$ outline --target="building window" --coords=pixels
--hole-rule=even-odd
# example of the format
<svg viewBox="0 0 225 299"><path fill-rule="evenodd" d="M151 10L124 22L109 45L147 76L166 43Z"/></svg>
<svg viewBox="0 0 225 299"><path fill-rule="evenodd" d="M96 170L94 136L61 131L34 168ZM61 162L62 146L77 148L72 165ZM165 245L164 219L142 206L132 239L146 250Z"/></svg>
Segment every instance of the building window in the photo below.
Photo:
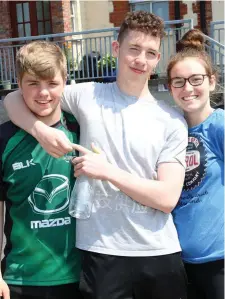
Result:
<svg viewBox="0 0 225 299"><path fill-rule="evenodd" d="M76 23L76 1L70 1L70 5L71 17L71 22L72 32L76 32L76 26L77 28Z"/></svg>
<svg viewBox="0 0 225 299"><path fill-rule="evenodd" d="M49 1L36 1L36 9L38 28L38 35L40 35L51 34L52 32L51 24L50 11L50 5Z"/></svg>
<svg viewBox="0 0 225 299"><path fill-rule="evenodd" d="M12 23L12 37L22 37L40 35L51 34L52 32L51 18L50 7L50 1L10 1L10 12Z"/></svg>
<svg viewBox="0 0 225 299"><path fill-rule="evenodd" d="M18 35L19 37L30 36L31 34L30 15L30 11L29 4L28 2L26 3L16 3L16 7L17 25Z"/></svg>
<svg viewBox="0 0 225 299"><path fill-rule="evenodd" d="M153 13L154 14L160 17L165 21L168 21L169 19L169 1L144 1L134 0L130 0L131 10L132 11L142 10Z"/></svg>

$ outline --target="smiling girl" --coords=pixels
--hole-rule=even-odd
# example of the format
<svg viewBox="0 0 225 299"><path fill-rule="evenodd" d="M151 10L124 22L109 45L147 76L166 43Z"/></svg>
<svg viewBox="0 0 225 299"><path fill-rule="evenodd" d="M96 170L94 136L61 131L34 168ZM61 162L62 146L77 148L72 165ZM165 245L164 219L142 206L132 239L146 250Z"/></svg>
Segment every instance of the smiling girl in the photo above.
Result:
<svg viewBox="0 0 225 299"><path fill-rule="evenodd" d="M170 60L167 71L170 89L175 102L182 109L189 128L189 141L187 149L186 162L187 166L184 187L181 197L173 213L175 225L176 225L182 249L182 255L190 284L190 298L205 299L222 299L224 295L224 110L220 109L213 109L210 104L210 93L215 89L216 83L216 73L212 65L210 58L204 49L204 38L202 34L199 30L193 29L186 33L182 39L177 43L177 54Z"/></svg>

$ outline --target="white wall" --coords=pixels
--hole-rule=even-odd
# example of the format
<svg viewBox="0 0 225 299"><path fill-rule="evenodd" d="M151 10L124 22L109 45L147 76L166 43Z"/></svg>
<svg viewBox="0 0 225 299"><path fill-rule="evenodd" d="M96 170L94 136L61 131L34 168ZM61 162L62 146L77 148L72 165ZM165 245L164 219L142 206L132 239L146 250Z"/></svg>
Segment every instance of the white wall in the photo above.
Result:
<svg viewBox="0 0 225 299"><path fill-rule="evenodd" d="M183 3L187 5L187 15L186 13L183 17L183 19L193 19L193 26L196 26L197 24L197 14L195 13L193 13L192 6L193 3L196 3L196 1L183 1Z"/></svg>
<svg viewBox="0 0 225 299"><path fill-rule="evenodd" d="M224 6L224 1L214 1L216 0L212 1L212 17L213 21L218 21L223 20L225 19Z"/></svg>
<svg viewBox="0 0 225 299"><path fill-rule="evenodd" d="M220 1L214 0L212 2L212 20L214 21L223 20L225 19L224 6L224 1ZM194 23L194 26L197 25L197 14L192 12L192 4L197 2L195 1L189 1L187 0L182 2L187 5L187 14L182 18L187 19L192 18Z"/></svg>
<svg viewBox="0 0 225 299"><path fill-rule="evenodd" d="M99 1L91 0L88 1L84 0L76 0L76 25L77 31L82 31L96 29L101 29L114 27L114 24L109 22L109 16L110 12L113 12L113 6L112 1L104 0L97 0ZM113 32L109 32L105 33L101 32L102 33L91 34L77 35L72 38L78 41L73 43L73 50L75 54L75 59L79 63L83 55L92 51L97 51L102 53L103 56L106 52L111 54L111 41L102 39L101 41L96 37L101 36L112 36L113 40ZM92 40L85 40L79 41L79 40L80 39L92 37Z"/></svg>
<svg viewBox="0 0 225 299"><path fill-rule="evenodd" d="M82 24L83 30L94 29L100 29L104 28L113 27L115 26L113 24L109 22L109 13L113 11L112 2L110 1L95 1L91 0L93 1L80 1L81 6Z"/></svg>
<svg viewBox="0 0 225 299"><path fill-rule="evenodd" d="M213 21L221 21L225 19L224 6L224 1L212 1L212 17ZM224 44L224 25L220 24L222 25L216 25L215 27L214 38L221 43Z"/></svg>
<svg viewBox="0 0 225 299"><path fill-rule="evenodd" d="M80 15L82 27L82 31L94 29L99 29L110 28L114 27L114 24L109 22L109 18L110 12L113 12L113 6L112 1L105 0L95 1L94 0L84 1L80 0ZM111 44L113 37L113 32L101 32L94 34L86 34L81 37L85 38L92 37L92 41L82 42L83 49L85 49L89 52L92 50L100 52L104 55L104 54L109 53L111 54ZM99 36L106 37L107 35L107 40L102 39L101 41L94 38ZM108 39L109 36L112 36L110 42Z"/></svg>

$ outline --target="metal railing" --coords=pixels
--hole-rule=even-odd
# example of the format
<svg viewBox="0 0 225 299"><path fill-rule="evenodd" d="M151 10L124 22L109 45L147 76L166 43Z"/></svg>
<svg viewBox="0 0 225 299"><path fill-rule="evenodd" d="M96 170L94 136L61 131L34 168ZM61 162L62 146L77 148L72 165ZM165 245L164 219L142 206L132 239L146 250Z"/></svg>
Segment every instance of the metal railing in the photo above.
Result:
<svg viewBox="0 0 225 299"><path fill-rule="evenodd" d="M205 37L208 42L208 45L206 45L206 48L208 48L208 51L211 56L213 62L217 69L218 75L218 83L219 89L223 91L224 93L224 85L225 81L224 74L224 54L225 50L224 43L224 36L225 20L220 20L222 21L212 21L210 24L210 37L206 36Z"/></svg>
<svg viewBox="0 0 225 299"><path fill-rule="evenodd" d="M111 45L113 40L117 38L119 27L96 30L90 30L79 32L64 33L26 37L5 39L0 40L0 86L4 84L5 82L9 84L17 84L16 75L15 56L19 48L26 43L36 40L49 40L58 44L63 50L67 58L68 76L68 81L75 80L78 82L90 80L90 81L99 80L109 81L115 79L115 75L117 70L117 64L116 60L112 55L112 50ZM160 76L165 75L165 71L169 57L175 53L176 49L176 43L186 31L193 27L193 23L192 19L186 20L166 21L165 26L166 35L161 45L161 58L156 71L157 75Z"/></svg>
<svg viewBox="0 0 225 299"><path fill-rule="evenodd" d="M218 78L218 86L220 91L223 92L224 92L224 82L225 84L224 77L224 69L225 63L224 59L225 51L225 46L217 41L206 35L204 35L206 43L205 44L206 50L211 57L212 61L213 64L217 72Z"/></svg>
<svg viewBox="0 0 225 299"><path fill-rule="evenodd" d="M214 21L210 22L210 37L215 40L222 44L224 44L224 35L225 21L223 20L219 21Z"/></svg>
<svg viewBox="0 0 225 299"><path fill-rule="evenodd" d="M186 32L192 28L193 28L193 21L192 19L189 19L185 20L181 20L165 21L165 29L166 35L163 40L161 44L161 50L160 48L161 56L161 57L156 69L156 73L159 77L163 77L166 76L166 71L168 63L170 57L176 53L176 44Z"/></svg>

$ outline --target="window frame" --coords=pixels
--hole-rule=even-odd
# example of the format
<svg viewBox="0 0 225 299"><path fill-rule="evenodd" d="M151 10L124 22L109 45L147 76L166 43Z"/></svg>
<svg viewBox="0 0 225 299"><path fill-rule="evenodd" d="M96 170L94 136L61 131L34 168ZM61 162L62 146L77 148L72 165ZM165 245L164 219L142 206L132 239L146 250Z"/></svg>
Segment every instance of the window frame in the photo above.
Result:
<svg viewBox="0 0 225 299"><path fill-rule="evenodd" d="M149 11L150 13L154 13L153 10L153 4L156 3L168 3L168 21L170 19L169 16L170 18L169 13L169 1L163 1L165 0L159 1L161 0L155 1L143 1L131 0L129 1L130 7L131 12L134 12L135 10L135 5L138 4L149 4ZM163 20L166 21L167 21L167 20Z"/></svg>
<svg viewBox="0 0 225 299"><path fill-rule="evenodd" d="M70 12L71 26L72 32L76 32L77 28L76 19L76 1L72 0L70 0Z"/></svg>
<svg viewBox="0 0 225 299"><path fill-rule="evenodd" d="M16 37L15 38L19 37L19 31L18 26L21 25L23 26L23 36L20 37L35 36L39 35L38 28L37 12L36 7L36 2L38 1L13 1L10 5L11 26L12 28L12 37ZM43 34L49 34L53 33L52 23L51 8L51 1L47 1L45 2L49 2L49 19L45 18L43 3L41 2L42 7L44 32ZM24 18L24 11L23 7L27 2L29 6L29 21L25 21ZM19 22L19 21L17 17L17 6L18 4L22 4L22 22ZM25 24L30 24L30 34L32 35L26 35L25 28ZM46 33L45 21L50 23L50 33Z"/></svg>
<svg viewBox="0 0 225 299"><path fill-rule="evenodd" d="M49 0L47 1L35 1L36 15L36 19L37 25L38 35L44 35L52 34L52 25L51 8L51 1ZM42 20L40 19L39 21L38 16L38 11L37 7L39 4L42 12ZM41 34L39 32L39 23L42 23L43 33ZM48 2L48 19L46 16L45 7L44 7ZM49 25L50 32L47 32L47 23L48 21Z"/></svg>

